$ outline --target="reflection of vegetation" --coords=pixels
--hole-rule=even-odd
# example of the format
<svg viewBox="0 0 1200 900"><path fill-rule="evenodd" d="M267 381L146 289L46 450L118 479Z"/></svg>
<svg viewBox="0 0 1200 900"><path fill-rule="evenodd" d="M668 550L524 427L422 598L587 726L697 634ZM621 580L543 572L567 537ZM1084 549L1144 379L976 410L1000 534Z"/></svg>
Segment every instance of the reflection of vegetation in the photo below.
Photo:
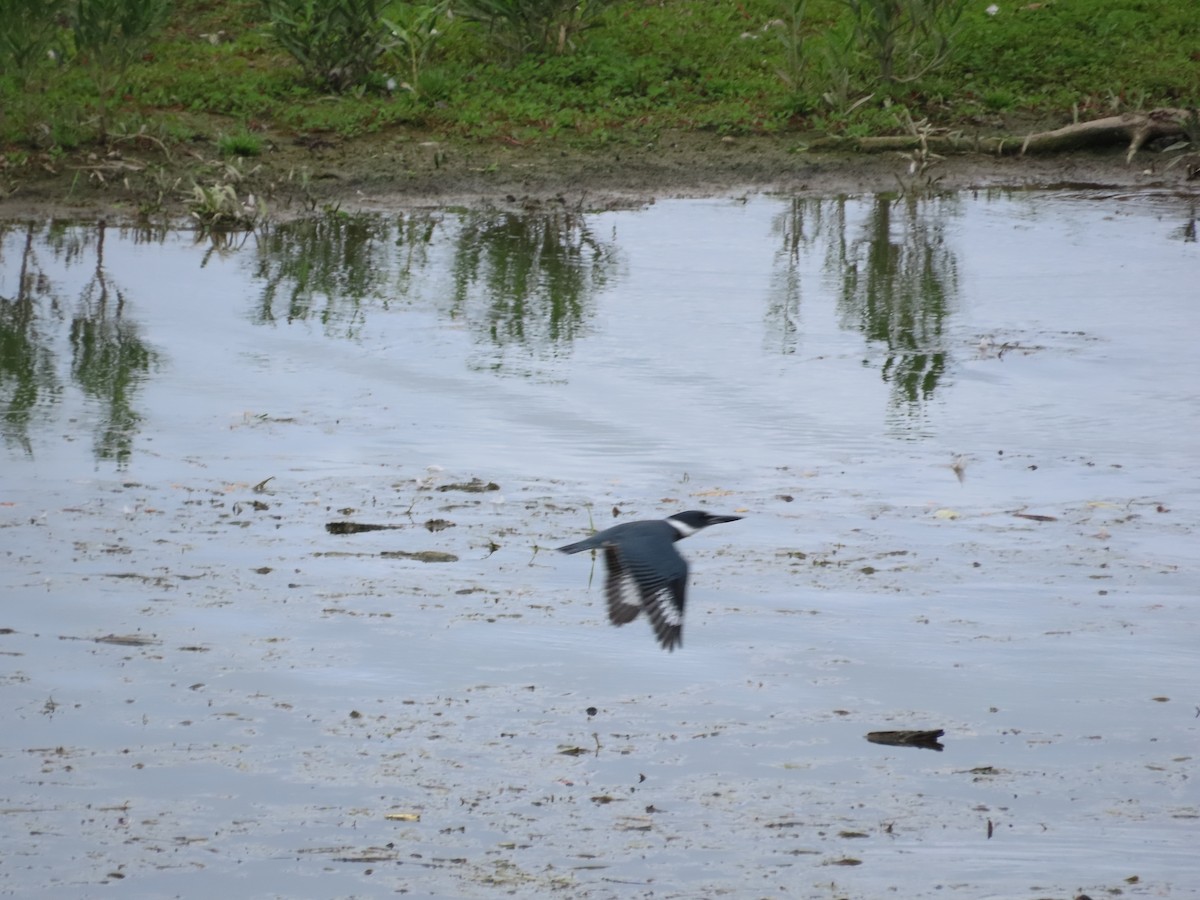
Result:
<svg viewBox="0 0 1200 900"><path fill-rule="evenodd" d="M392 220L368 215L352 216L335 212L320 217L279 224L271 228L260 242L255 274L265 282L256 318L261 323L317 319L324 325L350 323L350 330L361 323L362 301L386 296L391 289L405 291L414 266L424 266L429 245L441 219L431 214L417 214ZM285 296L284 308L276 308L282 292Z"/></svg>
<svg viewBox="0 0 1200 900"><path fill-rule="evenodd" d="M575 337L590 296L603 285L611 273L615 257L614 246L595 237L582 214L563 210L540 214L489 211L466 214L457 237L453 267L454 289L453 316L464 318L474 332L485 333L499 349L511 344L550 349ZM482 297L472 298L472 288L481 283L484 289Z"/></svg>
<svg viewBox="0 0 1200 900"><path fill-rule="evenodd" d="M1170 232L1170 237L1189 243L1195 243L1197 240L1197 215L1194 203L1184 223L1184 224Z"/></svg>
<svg viewBox="0 0 1200 900"><path fill-rule="evenodd" d="M126 299L120 288L111 282L104 268L104 248L106 225L100 222L98 229L95 273L82 293L80 306L71 323L70 336L73 353L72 375L86 394L106 407L96 445L96 456L101 459L114 459L123 464L127 462L131 452L132 438L141 417L135 410L132 401L137 385L157 362L157 354L141 339L136 322L122 318Z"/></svg>
<svg viewBox="0 0 1200 900"><path fill-rule="evenodd" d="M102 413L94 450L97 458L127 463L140 416L133 405L137 386L158 360L157 354L141 339L137 325L123 316L126 297L104 269L104 251L107 226L101 222L94 232L51 226L42 238L51 251L68 262L81 259L94 233L95 272L82 291L78 307L70 322L71 376L86 395L100 405ZM35 226L29 226L24 236L16 297L0 297L0 347L4 348L0 365L0 397L4 402L4 439L32 453L27 431L33 411L40 402L56 402L62 394L52 346L56 324L61 323L60 302L52 293L49 278L42 272L37 258Z"/></svg>
<svg viewBox="0 0 1200 900"><path fill-rule="evenodd" d="M771 228L779 237L779 249L776 254L777 265L772 280L766 317L767 336L772 342L768 349L785 354L794 354L800 333L802 252L812 248L823 235L826 240L835 241L845 230L845 202L816 199L793 198L785 210L775 218Z"/></svg>
<svg viewBox="0 0 1200 900"><path fill-rule="evenodd" d="M879 195L872 203L862 237L840 247L834 262L842 278L840 308L845 321L862 331L869 339L885 343L889 353L881 374L893 387L894 400L912 406L932 397L947 364L947 354L942 341L944 321L957 289L956 259L946 243L941 226L951 199L906 197L898 200Z"/></svg>
<svg viewBox="0 0 1200 900"><path fill-rule="evenodd" d="M448 265L452 282L446 314L463 322L480 340L502 349L518 346L527 352L550 351L574 338L590 296L609 276L615 253L611 243L600 240L590 231L583 214L559 210L547 214L488 211L465 213L451 228ZM444 225L442 214L420 213L393 218L332 213L325 216L275 225L259 239L255 274L265 282L255 318L259 323L316 320L354 334L362 324L366 301L381 300L384 309L393 298L415 299L417 290L430 290L431 278L421 276L440 249L435 239Z"/></svg>
<svg viewBox="0 0 1200 900"><path fill-rule="evenodd" d="M55 370L53 353L48 345L50 339L42 321L39 300L48 297L51 318L57 313L57 305L49 295L48 280L39 265L34 245L36 226L29 224L25 228L21 251L21 261L14 298L0 296L0 398L4 403L2 426L6 443L19 445L27 455L32 455L28 429L33 411L40 402L52 402L61 390ZM4 233L0 231L0 246L3 246Z"/></svg>

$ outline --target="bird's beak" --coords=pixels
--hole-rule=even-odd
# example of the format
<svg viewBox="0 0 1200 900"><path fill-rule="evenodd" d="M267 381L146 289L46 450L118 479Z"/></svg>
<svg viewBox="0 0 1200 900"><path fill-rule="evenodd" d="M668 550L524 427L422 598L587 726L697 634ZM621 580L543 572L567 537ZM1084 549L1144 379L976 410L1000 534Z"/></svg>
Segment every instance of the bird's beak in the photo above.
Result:
<svg viewBox="0 0 1200 900"><path fill-rule="evenodd" d="M732 515L712 515L708 524L717 524L730 522L739 520L743 518L742 516Z"/></svg>

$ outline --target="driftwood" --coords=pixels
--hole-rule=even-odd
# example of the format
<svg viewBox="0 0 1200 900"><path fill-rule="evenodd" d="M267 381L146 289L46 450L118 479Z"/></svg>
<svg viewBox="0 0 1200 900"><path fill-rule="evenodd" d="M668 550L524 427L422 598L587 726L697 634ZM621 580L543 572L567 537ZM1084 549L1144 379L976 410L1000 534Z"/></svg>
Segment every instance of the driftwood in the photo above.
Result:
<svg viewBox="0 0 1200 900"><path fill-rule="evenodd" d="M1031 134L1025 137L971 137L958 133L917 133L905 135L860 138L852 142L852 146L863 152L872 152L928 150L937 153L973 151L994 153L998 155L1052 153L1110 145L1116 143L1128 143L1127 162L1149 141L1163 139L1193 140L1200 131L1200 110L1163 108L1148 112L1126 113L1088 122L1077 123L1050 131ZM810 146L818 150L827 145L832 148L837 143L844 147L846 142L819 141Z"/></svg>

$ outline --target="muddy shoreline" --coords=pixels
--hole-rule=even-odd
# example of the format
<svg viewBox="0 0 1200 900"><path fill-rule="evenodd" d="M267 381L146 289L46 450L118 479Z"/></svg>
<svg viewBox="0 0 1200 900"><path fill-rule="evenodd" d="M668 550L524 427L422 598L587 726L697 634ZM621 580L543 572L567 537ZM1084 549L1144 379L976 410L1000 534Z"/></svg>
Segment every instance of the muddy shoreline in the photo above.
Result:
<svg viewBox="0 0 1200 900"><path fill-rule="evenodd" d="M552 144L521 145L462 143L426 135L382 135L343 141L279 135L267 140L265 154L249 160L220 160L207 149L164 155L159 148L117 147L105 157L90 156L52 165L48 162L7 176L6 195L0 202L0 219L103 217L120 221L187 217L187 198L196 185L232 184L239 197L255 196L274 218L290 218L333 206L348 211L457 206L562 204L589 210L644 204L657 199L775 192L812 196L869 193L933 185L942 189L1038 188L1193 189L1182 166L1168 167L1166 158L1145 151L1127 165L1123 149L1042 157L1002 157L968 153L937 160L924 172L915 174L910 154L809 153L792 138L724 137L712 134L680 133L649 143L600 150Z"/></svg>

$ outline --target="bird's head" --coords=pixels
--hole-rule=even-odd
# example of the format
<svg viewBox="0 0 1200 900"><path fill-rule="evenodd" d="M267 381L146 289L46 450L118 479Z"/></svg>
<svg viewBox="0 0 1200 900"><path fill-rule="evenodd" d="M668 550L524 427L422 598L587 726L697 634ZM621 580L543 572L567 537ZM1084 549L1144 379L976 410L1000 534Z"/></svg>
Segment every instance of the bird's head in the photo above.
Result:
<svg viewBox="0 0 1200 900"><path fill-rule="evenodd" d="M690 510L671 515L668 519L680 532L684 538L702 529L712 525L740 520L742 516L730 515L718 515L698 510Z"/></svg>

